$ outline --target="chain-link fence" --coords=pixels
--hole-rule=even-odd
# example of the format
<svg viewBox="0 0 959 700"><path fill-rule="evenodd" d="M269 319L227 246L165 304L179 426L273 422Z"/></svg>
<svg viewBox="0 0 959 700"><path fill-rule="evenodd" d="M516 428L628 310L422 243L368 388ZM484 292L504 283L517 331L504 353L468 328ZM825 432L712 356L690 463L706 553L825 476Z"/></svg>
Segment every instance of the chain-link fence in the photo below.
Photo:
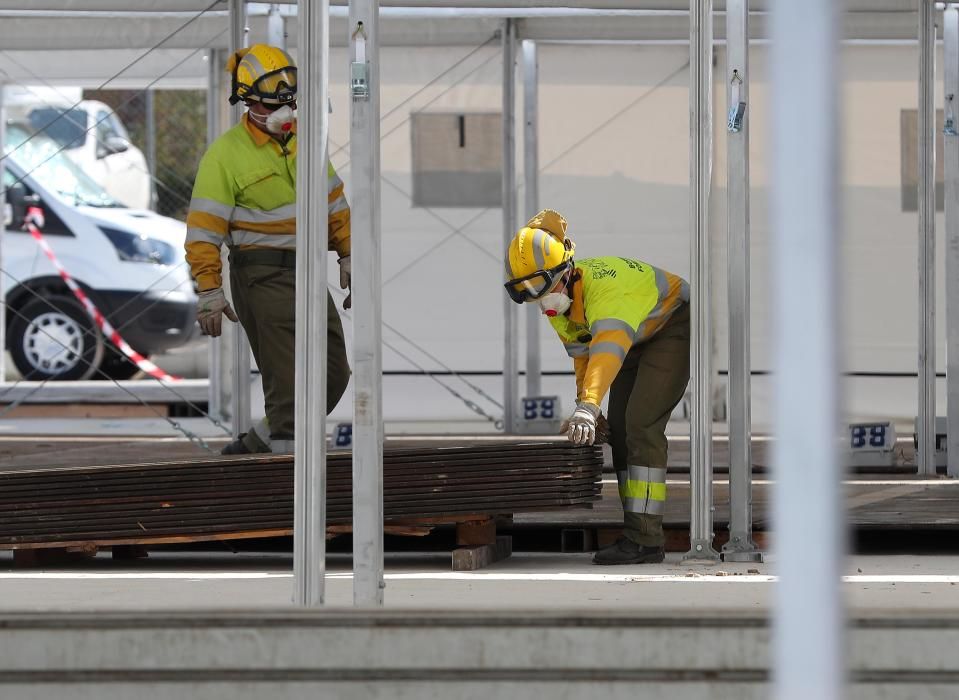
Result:
<svg viewBox="0 0 959 700"><path fill-rule="evenodd" d="M150 91L104 90L86 90L83 94L84 100L96 100L111 107L128 132L131 143L144 154L153 179L153 202L158 213L182 220L186 217L197 167L206 145L206 92L198 90L158 90Z"/></svg>

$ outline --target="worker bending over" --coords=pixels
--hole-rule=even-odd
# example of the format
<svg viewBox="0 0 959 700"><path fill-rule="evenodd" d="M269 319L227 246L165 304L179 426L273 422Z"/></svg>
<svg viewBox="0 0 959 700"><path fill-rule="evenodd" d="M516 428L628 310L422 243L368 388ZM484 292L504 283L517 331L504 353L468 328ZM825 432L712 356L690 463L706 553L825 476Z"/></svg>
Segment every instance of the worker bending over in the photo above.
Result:
<svg viewBox="0 0 959 700"><path fill-rule="evenodd" d="M573 260L574 244L567 236L567 222L557 211L543 210L514 236L506 256L507 292L516 303L537 301L573 360L576 379L576 407L562 429L576 445L593 445L602 402L609 392L608 415L612 453L624 515L624 536L594 556L595 564L630 564L660 562L664 559L663 515L666 501L667 440L664 432L670 415L683 396L689 379L690 321L688 284L682 278L641 261L618 256Z"/></svg>

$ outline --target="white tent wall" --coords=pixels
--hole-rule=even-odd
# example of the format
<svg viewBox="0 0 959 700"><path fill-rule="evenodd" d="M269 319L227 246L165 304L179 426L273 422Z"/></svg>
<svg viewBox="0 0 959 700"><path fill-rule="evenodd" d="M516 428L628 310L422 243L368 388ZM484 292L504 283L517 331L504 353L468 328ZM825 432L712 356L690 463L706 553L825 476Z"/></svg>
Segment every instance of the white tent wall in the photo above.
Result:
<svg viewBox="0 0 959 700"><path fill-rule="evenodd" d="M546 44L540 45L540 204L558 209L569 219L579 257L602 255L634 256L684 275L688 273L688 198L687 47L678 45L622 46ZM915 109L916 47L848 45L844 49L843 211L845 230L843 267L846 302L843 309L845 358L847 409L849 417L911 421L916 406L916 213L901 211L901 111ZM500 220L498 210L487 211L463 231L472 243L456 235L432 251L451 231L388 184L383 187L384 282L419 258L423 259L384 287L384 320L460 373L498 373L502 364L500 304ZM770 368L770 281L766 274L768 229L767 97L766 46L752 47L752 343L754 424L761 429L769 424L770 380L762 374ZM417 369L388 348L384 349L384 413L386 420L474 421L479 417L430 378L394 374ZM463 48L383 48L384 114L466 53ZM725 249L725 151L716 147L713 173L715 367L726 370ZM438 111L497 111L499 102L498 58L428 107ZM572 380L569 362L545 320L540 327L545 393L556 393L569 405L572 400ZM383 176L410 192L410 136L408 124L383 140ZM384 134L457 78L455 73L427 90L383 123ZM344 56L334 50L331 87L336 103L346 98ZM427 369L445 371L386 329L383 337ZM498 400L503 392L500 375L468 377ZM440 209L435 212L457 226L470 220L479 210ZM452 377L439 377L496 416L495 410ZM335 142L346 129L346 115L334 110L331 134ZM725 85L716 84L715 114L725 115ZM351 408L347 395L333 417L347 420ZM716 144L724 142L725 119L716 118ZM944 358L944 334L940 326L937 355ZM816 309L796 323L816 324ZM943 304L942 270L937 295ZM944 411L945 390L938 393ZM725 61L721 46L716 60Z"/></svg>

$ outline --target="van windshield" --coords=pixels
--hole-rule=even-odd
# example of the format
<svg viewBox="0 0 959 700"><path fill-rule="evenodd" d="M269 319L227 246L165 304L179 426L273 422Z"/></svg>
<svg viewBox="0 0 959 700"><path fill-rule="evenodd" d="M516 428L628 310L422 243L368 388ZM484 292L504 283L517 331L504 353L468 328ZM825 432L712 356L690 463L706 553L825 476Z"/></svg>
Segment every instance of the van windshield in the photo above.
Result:
<svg viewBox="0 0 959 700"><path fill-rule="evenodd" d="M99 207L122 207L123 205L118 202L61 151L61 147L50 138L39 134L28 140L30 133L20 125L8 124L6 131L6 147L12 159L32 177L44 187L53 192L72 204Z"/></svg>

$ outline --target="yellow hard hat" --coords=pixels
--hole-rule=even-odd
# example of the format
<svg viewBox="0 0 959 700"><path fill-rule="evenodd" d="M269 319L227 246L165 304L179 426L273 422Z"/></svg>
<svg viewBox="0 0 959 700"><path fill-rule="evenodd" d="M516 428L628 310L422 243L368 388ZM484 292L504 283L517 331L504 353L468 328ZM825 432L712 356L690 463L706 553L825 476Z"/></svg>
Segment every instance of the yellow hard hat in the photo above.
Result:
<svg viewBox="0 0 959 700"><path fill-rule="evenodd" d="M246 49L242 49L231 55L225 69L232 75L232 85L230 103L235 104L240 101L252 100L268 104L280 105L295 102L297 87L297 69L291 57L282 49L264 44L256 44Z"/></svg>
<svg viewBox="0 0 959 700"><path fill-rule="evenodd" d="M534 300L546 294L560 277L572 267L572 258L575 246L566 235L567 222L557 211L547 209L534 216L513 238L508 249L506 259L506 289L511 298L518 303Z"/></svg>

